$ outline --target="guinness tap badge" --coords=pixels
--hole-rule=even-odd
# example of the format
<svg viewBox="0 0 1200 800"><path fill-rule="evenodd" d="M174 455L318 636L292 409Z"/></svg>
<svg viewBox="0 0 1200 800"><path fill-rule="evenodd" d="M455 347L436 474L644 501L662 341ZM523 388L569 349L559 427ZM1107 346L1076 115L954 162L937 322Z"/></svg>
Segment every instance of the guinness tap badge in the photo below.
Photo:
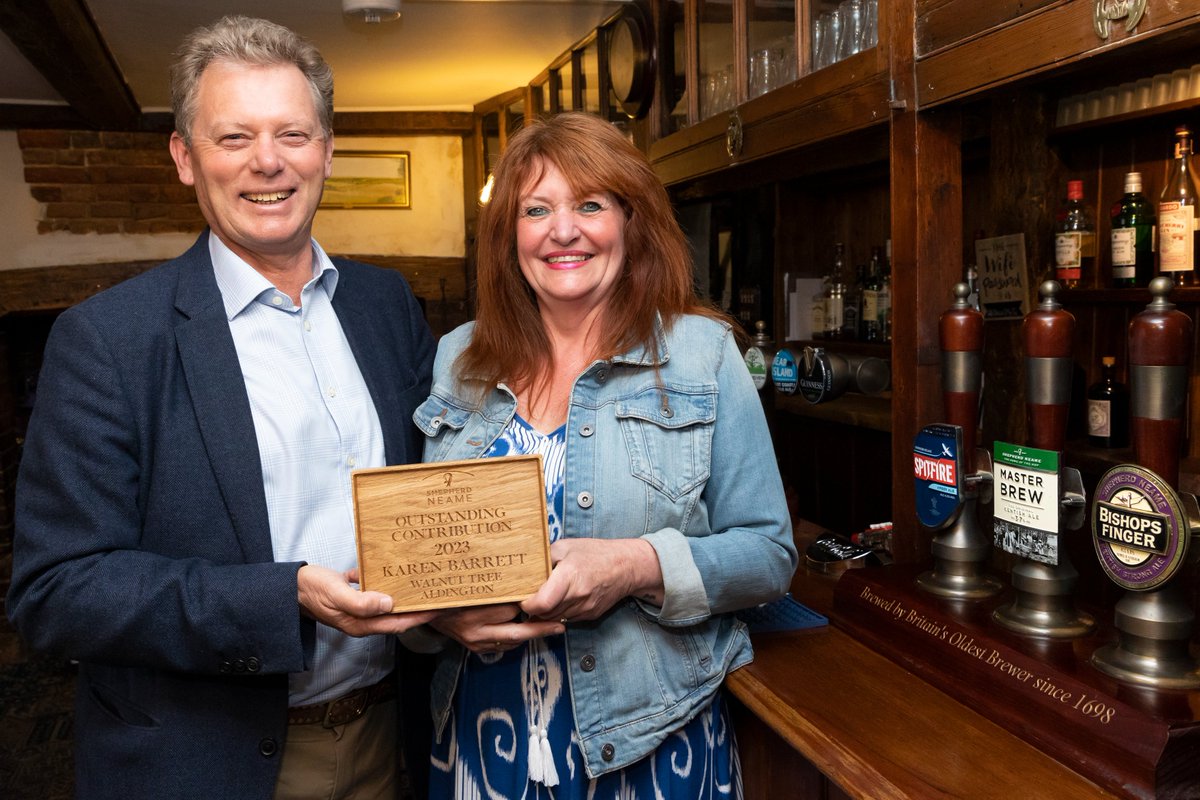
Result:
<svg viewBox="0 0 1200 800"><path fill-rule="evenodd" d="M1125 463L1109 470L1098 484L1092 524L1093 541L1101 566L1113 581L1127 589L1143 592L1160 586L1172 578L1184 562L1189 538L1188 524L1180 499L1169 485L1153 471Z"/></svg>

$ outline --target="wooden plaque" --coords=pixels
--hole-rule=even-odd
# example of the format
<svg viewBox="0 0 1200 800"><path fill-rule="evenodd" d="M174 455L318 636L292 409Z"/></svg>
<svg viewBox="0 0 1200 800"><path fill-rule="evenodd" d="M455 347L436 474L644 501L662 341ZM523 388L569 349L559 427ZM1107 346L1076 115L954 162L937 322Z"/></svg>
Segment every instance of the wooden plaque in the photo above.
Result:
<svg viewBox="0 0 1200 800"><path fill-rule="evenodd" d="M352 480L361 589L391 594L397 612L521 601L535 592L550 574L549 540L541 455L525 455L368 469L352 472Z"/></svg>

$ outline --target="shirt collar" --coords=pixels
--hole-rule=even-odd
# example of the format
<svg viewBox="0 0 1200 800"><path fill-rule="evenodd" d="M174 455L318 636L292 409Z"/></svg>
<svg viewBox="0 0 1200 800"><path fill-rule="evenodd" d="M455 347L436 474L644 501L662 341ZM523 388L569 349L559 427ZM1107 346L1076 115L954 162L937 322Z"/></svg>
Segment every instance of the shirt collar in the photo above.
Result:
<svg viewBox="0 0 1200 800"><path fill-rule="evenodd" d="M267 294L277 291L270 281L237 255L214 233L208 236L209 252L215 275L228 319L232 320L252 303ZM323 289L331 301L336 289L339 273L329 257L315 240L311 240L313 255L313 279L306 285L306 289L315 283Z"/></svg>

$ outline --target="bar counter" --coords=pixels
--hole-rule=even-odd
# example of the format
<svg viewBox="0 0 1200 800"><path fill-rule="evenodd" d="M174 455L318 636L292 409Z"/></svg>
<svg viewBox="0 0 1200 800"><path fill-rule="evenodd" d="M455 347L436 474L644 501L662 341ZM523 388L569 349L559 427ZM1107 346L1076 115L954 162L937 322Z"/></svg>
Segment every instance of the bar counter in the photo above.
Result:
<svg viewBox="0 0 1200 800"><path fill-rule="evenodd" d="M727 683L738 733L747 800L762 798L842 798L928 800L935 798L1093 800L1116 797L858 641L832 624L811 630L755 635L755 662L729 675ZM830 617L836 577L808 570L802 562L791 585L795 599ZM824 530L804 521L796 522L796 542L801 551Z"/></svg>

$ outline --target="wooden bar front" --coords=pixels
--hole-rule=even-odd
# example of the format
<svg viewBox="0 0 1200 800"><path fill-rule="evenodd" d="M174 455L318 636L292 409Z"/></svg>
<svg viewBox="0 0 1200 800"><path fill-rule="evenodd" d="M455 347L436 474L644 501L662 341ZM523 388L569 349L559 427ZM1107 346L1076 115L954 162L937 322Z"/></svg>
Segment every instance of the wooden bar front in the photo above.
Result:
<svg viewBox="0 0 1200 800"><path fill-rule="evenodd" d="M814 573L801 566L791 584L794 596L809 607L834 617L835 625L798 632L755 635L755 662L729 675L726 686L733 699L748 800L787 797L929 800L933 798L1093 800L1130 796L1105 789L862 642L835 623L834 592L839 577ZM796 539L801 551L822 529L801 520L796 523Z"/></svg>

